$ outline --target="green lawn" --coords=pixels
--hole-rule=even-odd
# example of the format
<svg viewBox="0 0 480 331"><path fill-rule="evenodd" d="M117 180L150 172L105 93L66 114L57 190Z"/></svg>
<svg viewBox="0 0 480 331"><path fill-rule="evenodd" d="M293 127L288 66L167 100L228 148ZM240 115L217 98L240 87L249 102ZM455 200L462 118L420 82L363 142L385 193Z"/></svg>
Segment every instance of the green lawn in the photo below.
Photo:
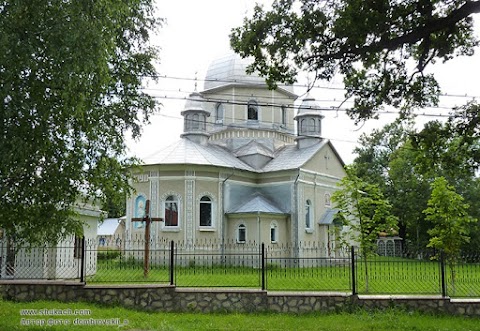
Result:
<svg viewBox="0 0 480 331"><path fill-rule="evenodd" d="M368 260L367 266L360 258L356 263L356 286L358 294L433 294L438 295L442 293L440 268L438 261L420 260L401 258L384 258L377 257ZM270 291L328 291L351 292L352 288L351 266L347 263L318 266L311 266L311 260L307 261L300 260L297 266L281 266L271 263L267 264L265 275L266 289ZM185 266L177 266L175 270L174 284L179 287L224 287L261 288L261 269L257 268L233 266L204 265L200 264ZM98 261L97 270L95 275L87 279L87 283L135 283L140 282L163 283L169 283L170 277L168 266L151 264L148 277L144 279L143 266L142 262L120 260L118 257L114 259L102 259ZM455 283L451 281L452 275L447 266L446 273L447 295L458 297L480 297L480 264L469 263L457 266L455 270ZM366 266L368 271L368 279L365 270Z"/></svg>
<svg viewBox="0 0 480 331"><path fill-rule="evenodd" d="M396 310L378 311L374 312L358 311L354 313L343 312L339 313L323 314L319 313L302 315L275 314L271 313L259 314L210 314L188 313L151 313L115 307L104 307L96 305L78 302L74 303L64 303L44 301L25 303L17 303L0 300L0 330L50 330L54 331L67 330L87 330L91 331L110 330L140 331L145 330L227 330L231 331L240 330L315 330L348 331L387 330L391 331L402 330L429 331L433 330L452 331L480 330L480 320L475 318L424 315L419 313ZM79 310L90 313L90 315L36 316L20 314L22 309L68 309L72 311ZM108 320L122 325L102 326L73 325L76 318L78 322L93 319L97 321ZM40 323L44 321L45 326L26 326L27 323ZM67 323L67 325L49 326L54 323Z"/></svg>

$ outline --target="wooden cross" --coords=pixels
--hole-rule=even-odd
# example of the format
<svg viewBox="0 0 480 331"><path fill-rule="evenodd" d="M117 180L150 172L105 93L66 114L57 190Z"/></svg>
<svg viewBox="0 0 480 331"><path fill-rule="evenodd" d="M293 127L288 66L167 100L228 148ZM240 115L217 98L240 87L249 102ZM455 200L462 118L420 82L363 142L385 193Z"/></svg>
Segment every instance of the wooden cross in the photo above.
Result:
<svg viewBox="0 0 480 331"><path fill-rule="evenodd" d="M163 218L151 218L150 215L150 200L146 200L144 216L143 218L132 218L132 222L146 222L145 231L145 241L144 264L144 278L148 278L149 268L149 262L150 240L150 223L155 221L159 222L163 221Z"/></svg>

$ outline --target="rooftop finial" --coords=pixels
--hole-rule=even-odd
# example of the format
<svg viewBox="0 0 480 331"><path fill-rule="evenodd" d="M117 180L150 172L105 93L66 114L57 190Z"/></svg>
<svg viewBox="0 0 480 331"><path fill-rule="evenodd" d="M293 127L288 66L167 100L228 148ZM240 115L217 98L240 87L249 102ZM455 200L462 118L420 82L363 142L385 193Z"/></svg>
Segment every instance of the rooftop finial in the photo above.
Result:
<svg viewBox="0 0 480 331"><path fill-rule="evenodd" d="M195 81L194 88L194 92L197 92L197 76L198 72L196 70L195 75Z"/></svg>

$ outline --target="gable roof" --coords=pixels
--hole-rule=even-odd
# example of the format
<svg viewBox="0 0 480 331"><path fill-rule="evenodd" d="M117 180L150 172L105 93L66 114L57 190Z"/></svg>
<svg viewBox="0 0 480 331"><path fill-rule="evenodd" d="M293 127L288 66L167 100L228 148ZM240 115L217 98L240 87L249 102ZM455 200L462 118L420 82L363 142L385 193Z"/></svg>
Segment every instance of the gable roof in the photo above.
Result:
<svg viewBox="0 0 480 331"><path fill-rule="evenodd" d="M283 214L287 213L280 208L273 202L269 200L261 194L256 193L252 198L242 203L238 206L229 211L226 211L227 214L253 213L258 213L279 214Z"/></svg>
<svg viewBox="0 0 480 331"><path fill-rule="evenodd" d="M282 148L275 153L275 157L260 171L264 172L268 172L284 170L295 169L299 168L312 158L315 154L325 146L328 140L323 140L319 143L306 148L298 149L296 145L288 145Z"/></svg>

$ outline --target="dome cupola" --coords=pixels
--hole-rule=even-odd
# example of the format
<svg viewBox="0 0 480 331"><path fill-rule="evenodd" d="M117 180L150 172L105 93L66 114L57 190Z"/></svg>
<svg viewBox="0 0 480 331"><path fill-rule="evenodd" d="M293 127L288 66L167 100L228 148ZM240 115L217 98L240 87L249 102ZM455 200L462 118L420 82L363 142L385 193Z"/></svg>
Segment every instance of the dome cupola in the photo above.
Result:
<svg viewBox="0 0 480 331"><path fill-rule="evenodd" d="M202 96L197 92L193 92L188 97L181 115L184 116L184 133L180 136L202 144L206 144L209 136L207 132L207 119L210 115L210 113L204 109L204 100Z"/></svg>
<svg viewBox="0 0 480 331"><path fill-rule="evenodd" d="M303 99L301 104L298 109L297 116L294 118L297 122L297 128L298 132L297 141L299 148L307 147L321 140L321 124L323 117L322 110L316 101L311 95L307 94L307 96Z"/></svg>

